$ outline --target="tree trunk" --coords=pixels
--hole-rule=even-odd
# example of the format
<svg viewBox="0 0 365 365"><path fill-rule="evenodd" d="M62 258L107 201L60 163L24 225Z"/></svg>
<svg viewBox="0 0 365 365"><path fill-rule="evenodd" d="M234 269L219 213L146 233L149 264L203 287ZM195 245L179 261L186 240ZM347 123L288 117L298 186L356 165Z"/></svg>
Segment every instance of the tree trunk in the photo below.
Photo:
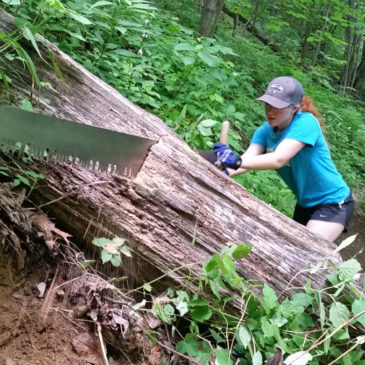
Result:
<svg viewBox="0 0 365 365"><path fill-rule="evenodd" d="M360 88L361 84L365 82L365 43L363 40L362 45L362 54L359 66L357 72L357 74L354 85L355 88L358 89Z"/></svg>
<svg viewBox="0 0 365 365"><path fill-rule="evenodd" d="M211 36L211 32L213 19L215 14L216 5L218 0L205 0L203 6L200 24L198 32L200 36L209 37Z"/></svg>
<svg viewBox="0 0 365 365"><path fill-rule="evenodd" d="M218 23L221 16L222 11L224 4L224 0L217 0L216 9L215 13L214 22L210 33L210 37L213 37L217 30Z"/></svg>
<svg viewBox="0 0 365 365"><path fill-rule="evenodd" d="M309 43L308 40L309 35L310 37L311 29L311 24L309 20L307 18L305 22L306 23L305 30L305 34L303 38L302 50L301 55L301 65L305 66L305 60L307 55Z"/></svg>
<svg viewBox="0 0 365 365"><path fill-rule="evenodd" d="M312 63L312 66L316 66L318 58L319 52L321 48L323 37L324 32L325 32L329 16L329 13L331 9L332 5L332 4L330 1L327 6L326 11L324 18L323 24L320 32L321 38L321 39L318 43L316 48Z"/></svg>
<svg viewBox="0 0 365 365"><path fill-rule="evenodd" d="M36 162L26 168L43 173L46 180L30 194L34 204L55 219L55 225L72 235L72 240L85 249L90 248L93 237L110 237L117 236L126 238L133 253L132 259L124 262L123 270L139 283L152 280L166 272L166 280L156 282L155 290L161 290L171 283L184 284L186 275L194 276L200 274L201 263L229 242L253 245L252 251L244 261L238 263L238 271L244 278L251 279L255 278L272 286L277 292L292 293L286 290L289 281L294 287L303 285L307 276L311 277L314 285L318 287L323 284L323 273L310 275L300 271L306 268L309 263L315 264L323 260L330 260L336 265L341 261L340 256L333 252L335 245L322 239L250 194L241 186L203 159L157 117L146 112L123 97L114 89L90 73L53 45L48 44L62 73L64 81L60 80L49 62L45 62L29 49L41 80L50 83L52 87L42 87L38 97L33 103L37 111L82 123L158 140L156 144L152 147L139 173L134 179L87 170L80 167L57 163ZM13 62L7 72L13 72L11 89L1 89L1 103L19 105L22 99L29 98L31 93L30 78L22 64ZM0 16L0 29L8 32L12 19L4 11ZM47 59L47 47L39 45L43 56ZM238 300L232 304L238 309L240 305Z"/></svg>

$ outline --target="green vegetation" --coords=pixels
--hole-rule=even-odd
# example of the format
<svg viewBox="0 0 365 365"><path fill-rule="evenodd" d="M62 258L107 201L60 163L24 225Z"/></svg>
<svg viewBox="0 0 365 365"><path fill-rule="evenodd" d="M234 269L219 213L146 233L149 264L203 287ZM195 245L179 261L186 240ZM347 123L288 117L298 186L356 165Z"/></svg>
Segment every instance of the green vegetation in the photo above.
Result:
<svg viewBox="0 0 365 365"><path fill-rule="evenodd" d="M1 34L2 45L0 52L8 62L20 58L27 66L33 76L33 83L42 87L28 54L18 44L20 36L25 36L38 51L35 32L44 35L92 72L113 86L129 99L160 117L192 146L202 149L210 149L217 139L221 121L228 119L234 123L228 142L238 152L243 152L254 131L265 119L262 105L253 101L263 91L268 80L278 75L292 75L301 81L306 91L316 102L326 122L326 133L336 165L352 188L361 191L364 187L365 176L364 157L365 130L362 116L364 111L360 103L336 91L332 85L334 74L345 61L334 60L334 53L343 52L344 44L331 38L326 58L331 58L331 62L324 61L323 57L308 71L302 68L299 50L299 35L290 23L280 20L284 14L298 12L298 2L291 6L285 3L285 9L275 10L279 18L274 18L266 7L257 22L265 20L267 34L277 43L290 30L292 37L281 42L282 52L278 54L237 30L232 34L232 20L223 18L220 24L216 39L199 37L195 31L181 24L183 22L197 30L200 14L190 10L198 5L192 0L181 3L176 9L176 4L160 1L154 4L141 0L100 1L88 0L58 1L2 0L4 8L16 14L17 31L10 35ZM250 191L286 214L291 215L294 202L293 196L274 171L251 172L236 179ZM245 5L242 9L229 0L228 5L239 13L248 16L254 7ZM1 70L1 77L6 85L11 85L11 78ZM317 43L329 34L317 34L315 38L308 40ZM302 13L309 10L308 3ZM341 1L336 1L336 7L340 6Z"/></svg>
<svg viewBox="0 0 365 365"><path fill-rule="evenodd" d="M194 357L202 364L210 364L213 353L220 365L237 364L247 364L262 365L264 361L273 357L278 348L282 351L285 364L347 364L360 365L365 363L361 346L365 341L365 336L350 336L350 324L360 323L365 326L365 299L354 286L354 277L361 269L360 264L354 259L347 260L338 268L326 276L330 283L329 287L318 289L313 288L309 278L303 288L293 288L288 285L287 290L296 292L293 296L281 300L267 284L262 287L261 306L251 289L259 286L256 282L246 281L236 273L234 261L245 257L250 252L251 246L241 246L223 247L220 254L216 253L203 265L203 276L189 278L183 288L169 289L168 299L154 305L153 312L165 322L178 327L182 317L188 319L189 331L177 345L177 351ZM242 306L240 318L230 314L226 309L233 297L221 296L221 291L229 288L240 294ZM307 271L313 273L327 270L327 264L323 262L313 267L308 267ZM188 284L194 281L201 289L200 293L190 293ZM207 292L211 292L214 300L207 300Z"/></svg>
<svg viewBox="0 0 365 365"><path fill-rule="evenodd" d="M2 6L16 17L16 30L10 34L0 33L0 79L6 87L11 87L12 79L4 66L20 60L29 70L33 87L41 88L48 80L39 80L34 64L20 41L25 37L40 55L35 34L42 34L96 75L112 85L130 100L160 117L193 147L208 150L217 140L221 121L229 119L233 124L228 143L239 152L243 152L254 131L265 119L263 106L254 99L262 93L268 81L277 75L291 75L300 80L306 91L316 102L326 122L326 133L336 165L352 188L361 192L365 187L365 141L363 83L357 90L348 83L355 60L344 57L349 42L349 20L356 25L352 28L354 35L362 34L365 24L359 9L349 6L355 2L321 0L312 4L312 0L300 1L241 2L231 0L225 2L230 10L250 21L240 27L233 27L232 18L222 16L214 38L202 37L197 35L200 17L197 1L189 0L182 2L158 0L154 3L142 0L68 0L1 0ZM272 356L279 346L288 362L288 354L302 354L302 361L294 364L363 364L361 347L365 336L352 336L349 327L357 322L365 326L365 300L354 286L354 277L361 269L356 259L346 261L327 278L332 285L325 288L312 288L310 280L301 288L287 288L298 292L282 302L270 287L263 286L260 306L252 291L257 282L246 281L236 273L234 259L242 259L250 252L250 246L224 248L204 263L202 277L188 279L185 287L170 289L166 304L156 304L152 310L165 322L176 327L180 317L188 318L189 329L177 346L178 351L193 356L202 363L210 363L213 352L220 364L261 364ZM235 178L250 191L286 214L291 215L294 203L293 194L273 171L255 171ZM101 248L102 261L119 267L122 255L131 255L123 239L94 238L93 244ZM42 176L29 171L0 166L0 175L11 176L17 186L21 183L32 187ZM221 295L228 288L242 297L242 315L239 319L225 312L232 298ZM248 27L254 25L272 42L280 44L281 53L274 52L247 32ZM189 281L198 282L201 291L195 295L188 290ZM327 269L327 263L320 266L307 268L310 273ZM309 22L312 31L302 40L302 34ZM210 291L215 300L207 300L204 294ZM23 108L32 109L28 102L23 100ZM147 283L142 287L148 292L153 288ZM58 68L51 55L50 60L58 73ZM308 53L303 55L304 45L308 46ZM83 267L95 262L90 259ZM361 65L358 58L356 67Z"/></svg>

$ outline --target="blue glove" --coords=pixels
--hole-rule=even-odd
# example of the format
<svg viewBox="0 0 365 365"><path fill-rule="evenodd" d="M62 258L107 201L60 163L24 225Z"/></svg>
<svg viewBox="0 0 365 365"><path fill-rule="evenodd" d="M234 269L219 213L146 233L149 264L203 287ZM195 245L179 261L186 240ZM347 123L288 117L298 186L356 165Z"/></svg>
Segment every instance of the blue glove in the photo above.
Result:
<svg viewBox="0 0 365 365"><path fill-rule="evenodd" d="M237 169L241 166L241 158L234 153L230 147L224 144L220 143L216 143L213 148L213 154L214 152L217 156L217 160L216 165L220 168L231 168L236 170Z"/></svg>

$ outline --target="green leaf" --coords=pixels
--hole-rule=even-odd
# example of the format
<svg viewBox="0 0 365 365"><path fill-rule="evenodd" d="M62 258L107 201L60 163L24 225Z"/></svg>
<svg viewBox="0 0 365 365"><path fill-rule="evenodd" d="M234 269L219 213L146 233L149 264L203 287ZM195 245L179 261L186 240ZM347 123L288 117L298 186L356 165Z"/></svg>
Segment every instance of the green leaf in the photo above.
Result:
<svg viewBox="0 0 365 365"><path fill-rule="evenodd" d="M198 322L203 322L207 320L212 316L213 312L211 308L207 306L200 306L196 308L191 310L190 309L190 314L193 320L197 321Z"/></svg>
<svg viewBox="0 0 365 365"><path fill-rule="evenodd" d="M111 259L110 260L112 264L114 267L118 267L120 266L122 261L121 260L120 255L112 255Z"/></svg>
<svg viewBox="0 0 365 365"><path fill-rule="evenodd" d="M120 248L120 252L126 256L128 257L132 257L131 251L130 251L129 247L128 247L124 245Z"/></svg>
<svg viewBox="0 0 365 365"><path fill-rule="evenodd" d="M181 301L176 304L175 303L176 307L176 308L179 312L180 316L184 316L189 311L187 303L183 301Z"/></svg>
<svg viewBox="0 0 365 365"><path fill-rule="evenodd" d="M355 300L352 304L352 312L355 316L356 315L365 310L365 300L363 299L359 300ZM355 319L359 322L364 326L365 326L365 313Z"/></svg>
<svg viewBox="0 0 365 365"><path fill-rule="evenodd" d="M212 336L217 343L225 342L225 338L224 338L218 333L212 329L209 329L210 332Z"/></svg>
<svg viewBox="0 0 365 365"><path fill-rule="evenodd" d="M163 308L163 310L166 316L169 316L167 317L172 318L174 316L175 312L175 311L174 307L170 304L166 304Z"/></svg>
<svg viewBox="0 0 365 365"><path fill-rule="evenodd" d="M19 186L21 182L20 181L19 179L14 179L13 181L14 187L15 187Z"/></svg>
<svg viewBox="0 0 365 365"><path fill-rule="evenodd" d="M127 50L123 49L118 49L114 51L112 51L116 54L121 56L132 57L138 57L138 55L137 54Z"/></svg>
<svg viewBox="0 0 365 365"><path fill-rule="evenodd" d="M97 7L110 5L114 5L112 4L114 3L107 1L100 0L102 1L98 1L89 8L89 10L91 10Z"/></svg>
<svg viewBox="0 0 365 365"><path fill-rule="evenodd" d="M94 246L102 247L106 244L110 243L110 240L106 238L96 238L96 237L92 240L92 244L96 245Z"/></svg>
<svg viewBox="0 0 365 365"><path fill-rule="evenodd" d="M23 99L21 103L20 108L27 111L33 111L33 106L29 100L27 99Z"/></svg>
<svg viewBox="0 0 365 365"><path fill-rule="evenodd" d="M89 25L93 23L90 20L83 16L71 10L68 10L68 15L75 20L80 23L84 25Z"/></svg>
<svg viewBox="0 0 365 365"><path fill-rule="evenodd" d="M196 300L192 300L188 302L189 307L201 306L205 306L209 305L209 302L205 300L201 300L197 299Z"/></svg>
<svg viewBox="0 0 365 365"><path fill-rule="evenodd" d="M221 297L217 286L215 282L213 280L209 280L209 283L211 290L216 297L217 297L219 301L221 301Z"/></svg>
<svg viewBox="0 0 365 365"><path fill-rule="evenodd" d="M204 119L206 120L202 120L199 124L206 128L211 127L217 124L217 121L210 119Z"/></svg>
<svg viewBox="0 0 365 365"><path fill-rule="evenodd" d="M216 361L217 361L219 365L229 365L233 364L232 359L231 361L228 357L229 355L229 351L226 349L214 349L214 352L216 357Z"/></svg>
<svg viewBox="0 0 365 365"><path fill-rule="evenodd" d="M111 259L113 255L108 252L109 251L103 250L102 249L101 255L101 259L103 263L103 264L111 260Z"/></svg>
<svg viewBox="0 0 365 365"><path fill-rule="evenodd" d="M361 271L361 266L359 262L355 259L351 259L344 262L340 265L339 270L345 280L352 280L354 275L359 272Z"/></svg>
<svg viewBox="0 0 365 365"><path fill-rule="evenodd" d="M79 265L80 270L81 269L85 269L97 261L95 260L85 260L84 262Z"/></svg>
<svg viewBox="0 0 365 365"><path fill-rule="evenodd" d="M35 179L44 179L44 176L42 174L38 174L33 171L25 170L24 173L29 176Z"/></svg>
<svg viewBox="0 0 365 365"><path fill-rule="evenodd" d="M36 40L33 34L30 29L26 26L23 26L23 32L24 36L27 40L31 41L31 42L33 46L40 58L43 58L38 47Z"/></svg>
<svg viewBox="0 0 365 365"><path fill-rule="evenodd" d="M196 59L194 57L184 56L185 57L181 57L181 59L186 67L187 66L194 64Z"/></svg>
<svg viewBox="0 0 365 365"><path fill-rule="evenodd" d="M245 257L250 253L252 249L252 245L240 245L233 251L232 256L233 258L239 260L239 259L243 259Z"/></svg>
<svg viewBox="0 0 365 365"><path fill-rule="evenodd" d="M314 326L314 323L312 318L308 313L304 312L300 314L299 314L296 318L299 324L304 327L310 327Z"/></svg>
<svg viewBox="0 0 365 365"><path fill-rule="evenodd" d="M193 356L203 364L207 364L210 363L211 357L211 351L209 345L206 341L200 341L199 343L194 334L191 333L186 335L184 341L180 341L176 346L177 350L182 353L186 353L189 355Z"/></svg>
<svg viewBox="0 0 365 365"><path fill-rule="evenodd" d="M193 52L195 51L195 47L188 43L181 43L177 44L174 48L174 51L193 51Z"/></svg>
<svg viewBox="0 0 365 365"><path fill-rule="evenodd" d="M261 365L263 364L263 360L261 352L257 351L258 352L255 352L252 358L252 365Z"/></svg>
<svg viewBox="0 0 365 365"><path fill-rule="evenodd" d="M246 349L251 341L251 335L247 328L246 327L241 325L238 330L238 337L244 348Z"/></svg>
<svg viewBox="0 0 365 365"><path fill-rule="evenodd" d="M109 281L112 282L120 282L125 280L128 279L128 276L121 276L123 277L118 277L110 279Z"/></svg>
<svg viewBox="0 0 365 365"><path fill-rule="evenodd" d="M342 241L340 245L334 250L334 252L338 252L340 251L354 242L358 234L358 233L356 234L351 236L346 238L346 239Z"/></svg>
<svg viewBox="0 0 365 365"><path fill-rule="evenodd" d="M311 296L306 294L307 293L297 293L293 295L290 301L294 306L301 306L305 308L313 303Z"/></svg>
<svg viewBox="0 0 365 365"><path fill-rule="evenodd" d="M198 52L198 57L206 64L211 67L215 67L218 66L220 60L218 57L208 54L209 53Z"/></svg>
<svg viewBox="0 0 365 365"><path fill-rule="evenodd" d="M20 0L2 0L2 2L8 5L15 6L19 6L21 4Z"/></svg>
<svg viewBox="0 0 365 365"><path fill-rule="evenodd" d="M312 360L312 355L308 353L305 351L300 351L293 354L292 354L285 359L284 364L289 365L304 365L308 364L308 362Z"/></svg>
<svg viewBox="0 0 365 365"><path fill-rule="evenodd" d="M350 339L350 336L348 331L348 327L345 327L335 333L332 338L335 341L344 341Z"/></svg>
<svg viewBox="0 0 365 365"><path fill-rule="evenodd" d="M275 327L271 324L269 322L266 317L262 317L261 320L261 327L264 337L267 338L273 337L275 334Z"/></svg>
<svg viewBox="0 0 365 365"><path fill-rule="evenodd" d="M145 283L143 286L143 289L147 291L147 292L151 292L152 291L152 287L149 283Z"/></svg>
<svg viewBox="0 0 365 365"><path fill-rule="evenodd" d="M30 186L30 183L28 179L23 176L22 176L18 174L16 176L19 181L24 184L28 186Z"/></svg>
<svg viewBox="0 0 365 365"><path fill-rule="evenodd" d="M202 136L207 137L212 136L213 134L212 130L210 128L206 128L200 124L197 127L199 131Z"/></svg>
<svg viewBox="0 0 365 365"><path fill-rule="evenodd" d="M329 314L329 318L332 323L335 327L338 327L342 325L345 321L349 319L350 315L350 312L347 307L343 304L339 302L333 302L330 308Z"/></svg>
<svg viewBox="0 0 365 365"><path fill-rule="evenodd" d="M266 313L270 313L271 309L274 309L278 304L277 297L273 289L272 289L268 286L265 284L262 292L263 294L262 301L262 305L265 310Z"/></svg>

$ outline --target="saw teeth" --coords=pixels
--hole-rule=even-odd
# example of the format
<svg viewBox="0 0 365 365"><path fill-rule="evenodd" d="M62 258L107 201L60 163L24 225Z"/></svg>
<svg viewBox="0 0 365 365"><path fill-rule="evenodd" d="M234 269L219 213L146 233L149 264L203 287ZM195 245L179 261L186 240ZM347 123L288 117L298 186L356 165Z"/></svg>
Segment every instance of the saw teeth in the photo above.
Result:
<svg viewBox="0 0 365 365"><path fill-rule="evenodd" d="M126 177L131 178L133 177L133 172L132 168L124 167L122 171L118 172L117 165L113 164L109 164L105 167L100 165L100 162L91 160L87 162L83 161L79 157L75 157L71 155L63 155L59 154L54 150L50 150L49 148L41 149L31 145L30 143L16 142L17 143L8 144L4 143L0 145L0 150L9 153L16 156L23 155L23 154L28 157L35 157L40 158L47 162L51 161L55 162L56 161L63 164L67 164L73 166L78 166L90 171L101 172L108 174L108 175L119 174Z"/></svg>

